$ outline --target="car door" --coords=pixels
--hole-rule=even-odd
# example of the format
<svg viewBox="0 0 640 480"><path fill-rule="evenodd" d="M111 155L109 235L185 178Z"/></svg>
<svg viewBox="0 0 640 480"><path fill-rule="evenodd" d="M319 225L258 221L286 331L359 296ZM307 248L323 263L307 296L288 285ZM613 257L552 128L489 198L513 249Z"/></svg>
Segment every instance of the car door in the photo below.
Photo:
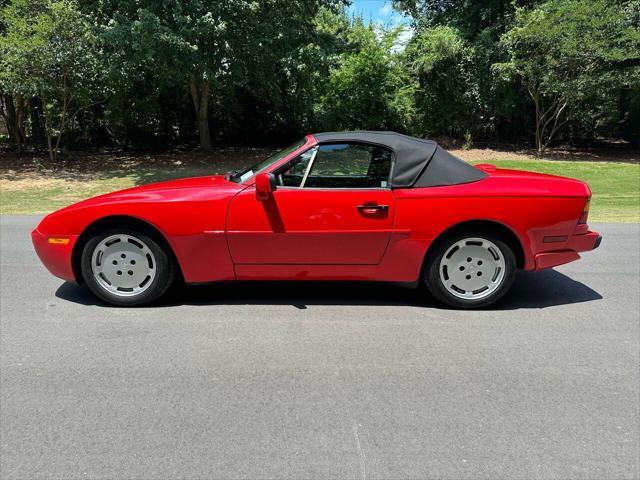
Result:
<svg viewBox="0 0 640 480"><path fill-rule="evenodd" d="M231 201L227 223L228 244L233 261L237 264L371 265L379 263L385 251L391 235L395 205L394 195L388 187L388 182L393 156L390 150L377 146L355 143L340 143L313 147L275 171L278 186L267 201L257 201L254 187L245 189Z"/></svg>

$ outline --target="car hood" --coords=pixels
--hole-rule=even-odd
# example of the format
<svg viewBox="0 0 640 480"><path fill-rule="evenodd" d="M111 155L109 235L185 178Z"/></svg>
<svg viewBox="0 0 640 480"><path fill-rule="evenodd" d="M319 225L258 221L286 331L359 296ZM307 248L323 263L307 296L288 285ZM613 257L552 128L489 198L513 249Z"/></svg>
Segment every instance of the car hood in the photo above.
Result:
<svg viewBox="0 0 640 480"><path fill-rule="evenodd" d="M137 186L96 196L68 206L58 211L59 212L103 204L121 202L169 201L212 200L243 190L244 186L228 181L223 175L215 175L171 180Z"/></svg>
<svg viewBox="0 0 640 480"><path fill-rule="evenodd" d="M216 175L212 176L206 176L186 178L176 179L146 184L110 193L101 197L116 194L143 192L158 190L168 190L173 189L196 188L227 187L238 184L229 181L222 175Z"/></svg>
<svg viewBox="0 0 640 480"><path fill-rule="evenodd" d="M146 220L153 224L164 216L187 219L191 218L187 223L197 226L204 217L215 215L211 212L217 208L222 212L226 211L226 205L235 194L247 186L227 181L224 176L219 175L172 180L138 186L97 196L69 205L46 216L37 227L38 231L52 233L78 234L90 223L102 217L117 215L131 216Z"/></svg>

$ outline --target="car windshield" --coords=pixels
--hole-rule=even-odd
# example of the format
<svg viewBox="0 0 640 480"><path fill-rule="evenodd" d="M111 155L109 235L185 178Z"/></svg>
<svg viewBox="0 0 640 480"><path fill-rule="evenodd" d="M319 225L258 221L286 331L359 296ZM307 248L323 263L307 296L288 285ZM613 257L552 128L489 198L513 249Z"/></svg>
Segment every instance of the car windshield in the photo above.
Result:
<svg viewBox="0 0 640 480"><path fill-rule="evenodd" d="M268 157L249 168L242 171L237 171L231 172L228 176L228 180L238 183L242 183L246 181L283 158L298 149L305 144L307 138L303 138L286 148Z"/></svg>

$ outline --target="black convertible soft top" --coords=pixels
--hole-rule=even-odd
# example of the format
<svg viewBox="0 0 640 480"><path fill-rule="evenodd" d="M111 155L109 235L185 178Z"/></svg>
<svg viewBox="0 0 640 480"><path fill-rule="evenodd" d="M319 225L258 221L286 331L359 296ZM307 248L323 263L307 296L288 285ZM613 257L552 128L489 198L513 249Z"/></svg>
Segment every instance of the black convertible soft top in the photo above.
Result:
<svg viewBox="0 0 640 480"><path fill-rule="evenodd" d="M390 183L392 188L426 187L452 185L474 182L484 178L488 175L454 156L439 146L434 141L421 139L393 132L379 131L353 131L349 132L331 132L312 134L319 144L346 142L357 142L381 146L392 150L394 154L394 164L392 168Z"/></svg>

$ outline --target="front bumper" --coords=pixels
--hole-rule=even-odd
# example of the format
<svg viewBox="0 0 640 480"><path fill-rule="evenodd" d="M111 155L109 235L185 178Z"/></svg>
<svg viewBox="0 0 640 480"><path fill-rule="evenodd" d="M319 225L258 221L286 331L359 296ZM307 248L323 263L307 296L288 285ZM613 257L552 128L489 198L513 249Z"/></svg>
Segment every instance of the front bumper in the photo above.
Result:
<svg viewBox="0 0 640 480"><path fill-rule="evenodd" d="M61 237L70 239L67 244L54 244L49 242L49 238L58 238L60 236L43 234L37 228L32 231L31 235L34 248L38 256L47 269L54 275L66 281L75 281L76 279L73 271L72 258L73 248L78 237L77 235L65 235Z"/></svg>
<svg viewBox="0 0 640 480"><path fill-rule="evenodd" d="M571 235L561 250L557 250L539 253L535 256L535 269L540 270L550 268L577 260L580 258L579 252L583 252L593 250L599 247L603 237L597 232L591 231L587 231L586 233L577 235Z"/></svg>

